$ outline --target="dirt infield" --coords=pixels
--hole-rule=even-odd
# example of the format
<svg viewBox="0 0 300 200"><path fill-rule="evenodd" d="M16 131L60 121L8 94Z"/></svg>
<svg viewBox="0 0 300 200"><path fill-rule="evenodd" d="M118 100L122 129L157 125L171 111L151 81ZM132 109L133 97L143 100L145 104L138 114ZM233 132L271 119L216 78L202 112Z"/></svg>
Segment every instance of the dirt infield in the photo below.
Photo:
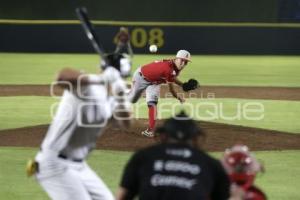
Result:
<svg viewBox="0 0 300 200"><path fill-rule="evenodd" d="M273 150L296 149L300 149L300 135L279 132L261 129L206 122L199 122L201 126L206 132L206 141L203 147L209 151L222 151L226 148L234 144L239 143L247 144L253 150ZM300 100L300 88L268 87L231 87L203 86L201 89L189 94L181 93L187 97L200 98L237 98L260 99L287 100ZM143 137L139 133L147 127L146 120L135 120L130 130L120 130L116 128L109 127L97 143L97 149L121 150L130 151L138 149L156 142L156 140ZM14 146L39 147L49 125L39 125L41 126L28 127L10 130L4 130L0 131L0 146ZM50 96L49 85L0 85L0 96ZM167 87L163 86L161 90L161 97L171 97L167 90ZM59 96L63 91L55 87L54 93Z"/></svg>
<svg viewBox="0 0 300 200"><path fill-rule="evenodd" d="M185 97L202 98L236 98L259 99L282 100L300 100L300 88L274 87L251 87L217 86L202 86L201 89L196 90L190 93L181 92L182 95L185 95ZM0 85L0 96L50 96L50 85ZM168 91L167 85L162 85L161 90L161 97L171 97L171 95ZM56 87L55 86L54 91L55 95L61 95L62 90ZM177 90L180 91L180 89Z"/></svg>
<svg viewBox="0 0 300 200"><path fill-rule="evenodd" d="M234 144L239 143L247 144L252 150L275 150L296 149L300 149L300 136L298 135L266 130L253 128L205 122L199 122L206 133L206 139L204 148L209 151L222 151L226 148ZM155 139L143 137L140 133L146 126L147 122L146 120L141 119L133 121L133 125L130 130L121 130L117 128L108 128L103 135L97 142L97 149L103 149L129 151L138 149L146 146L155 143ZM13 146L36 147L40 145L45 133L47 132L48 125L40 125L42 126L37 126L17 129L0 131L0 146Z"/></svg>

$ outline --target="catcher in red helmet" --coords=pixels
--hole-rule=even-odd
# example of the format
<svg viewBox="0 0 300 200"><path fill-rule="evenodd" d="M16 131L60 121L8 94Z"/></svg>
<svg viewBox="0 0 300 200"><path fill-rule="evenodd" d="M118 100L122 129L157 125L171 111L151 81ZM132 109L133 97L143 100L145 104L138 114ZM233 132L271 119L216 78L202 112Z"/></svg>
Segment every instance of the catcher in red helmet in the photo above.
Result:
<svg viewBox="0 0 300 200"><path fill-rule="evenodd" d="M258 188L254 186L254 182L256 174L263 171L263 167L256 159L253 154L250 153L248 147L244 145L236 145L231 148L226 150L223 157L221 161L224 167L230 178L232 185L232 196L230 200L266 200L267 198L265 194Z"/></svg>

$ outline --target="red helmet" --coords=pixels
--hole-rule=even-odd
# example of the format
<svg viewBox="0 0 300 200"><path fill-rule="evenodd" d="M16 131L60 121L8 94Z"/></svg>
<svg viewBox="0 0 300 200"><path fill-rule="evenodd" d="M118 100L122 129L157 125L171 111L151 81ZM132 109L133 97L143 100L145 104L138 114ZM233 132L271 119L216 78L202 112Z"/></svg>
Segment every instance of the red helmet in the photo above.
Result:
<svg viewBox="0 0 300 200"><path fill-rule="evenodd" d="M246 190L251 186L253 185L255 177L256 174L261 171L262 168L261 165L249 151L248 147L244 145L236 145L231 148L226 150L224 156L222 160L222 163L230 178L232 182L240 186Z"/></svg>

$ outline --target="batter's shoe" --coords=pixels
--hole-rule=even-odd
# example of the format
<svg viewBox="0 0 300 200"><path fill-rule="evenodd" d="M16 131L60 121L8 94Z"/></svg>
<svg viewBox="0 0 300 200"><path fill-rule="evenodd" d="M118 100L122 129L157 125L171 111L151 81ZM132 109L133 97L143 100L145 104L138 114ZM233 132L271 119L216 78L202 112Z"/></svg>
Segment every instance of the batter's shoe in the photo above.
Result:
<svg viewBox="0 0 300 200"><path fill-rule="evenodd" d="M149 129L145 129L147 130L141 132L142 135L148 137L153 138L155 136L153 131Z"/></svg>

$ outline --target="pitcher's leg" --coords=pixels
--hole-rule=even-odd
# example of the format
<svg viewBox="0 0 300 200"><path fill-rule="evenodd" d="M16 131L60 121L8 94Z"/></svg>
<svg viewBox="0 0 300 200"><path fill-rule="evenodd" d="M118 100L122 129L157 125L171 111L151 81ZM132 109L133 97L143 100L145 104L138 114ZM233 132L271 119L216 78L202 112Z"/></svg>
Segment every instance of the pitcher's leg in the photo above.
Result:
<svg viewBox="0 0 300 200"><path fill-rule="evenodd" d="M140 69L137 69L134 74L132 83L132 87L128 95L129 101L133 103L136 103L142 94L143 92L151 83L150 83L143 79L143 77L138 73L140 73Z"/></svg>
<svg viewBox="0 0 300 200"><path fill-rule="evenodd" d="M156 123L157 113L157 105L160 92L160 85L150 85L152 86L148 86L146 90L146 99L148 107L148 126L147 130L143 131L142 134L149 137L153 137L154 136L153 131L155 127Z"/></svg>
<svg viewBox="0 0 300 200"><path fill-rule="evenodd" d="M148 129L151 131L153 131L155 127L157 115L157 102L151 101L153 102L147 102L148 108Z"/></svg>

